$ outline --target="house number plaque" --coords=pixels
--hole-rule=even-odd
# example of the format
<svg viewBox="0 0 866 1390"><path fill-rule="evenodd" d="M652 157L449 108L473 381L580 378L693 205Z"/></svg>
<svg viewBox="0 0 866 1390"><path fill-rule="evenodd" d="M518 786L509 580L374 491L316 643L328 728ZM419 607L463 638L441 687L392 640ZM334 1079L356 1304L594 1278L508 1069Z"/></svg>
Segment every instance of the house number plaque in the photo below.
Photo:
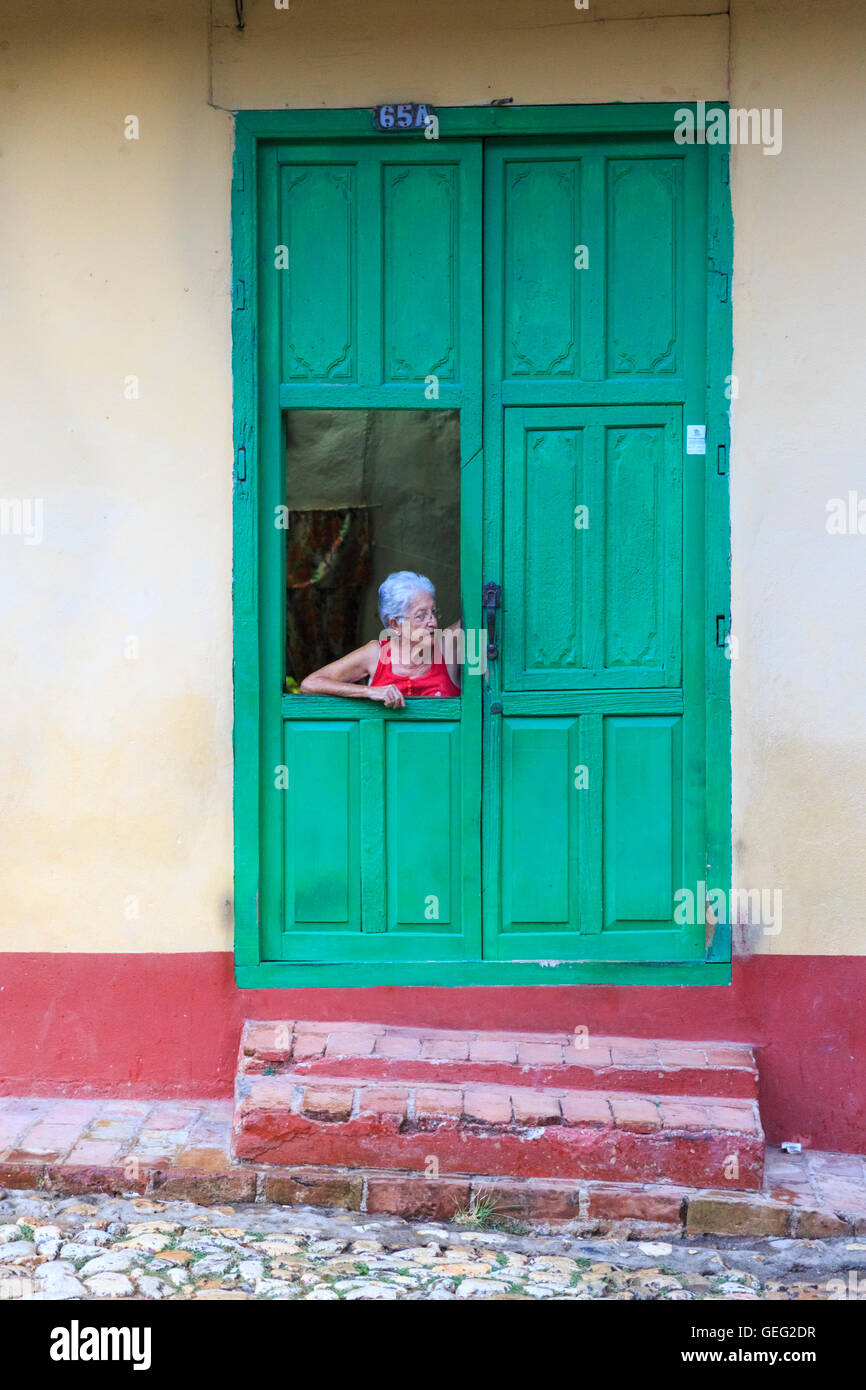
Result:
<svg viewBox="0 0 866 1390"><path fill-rule="evenodd" d="M377 130L388 132L393 131L425 130L435 113L435 108L429 104L409 102L405 103L376 106L374 112L374 124Z"/></svg>

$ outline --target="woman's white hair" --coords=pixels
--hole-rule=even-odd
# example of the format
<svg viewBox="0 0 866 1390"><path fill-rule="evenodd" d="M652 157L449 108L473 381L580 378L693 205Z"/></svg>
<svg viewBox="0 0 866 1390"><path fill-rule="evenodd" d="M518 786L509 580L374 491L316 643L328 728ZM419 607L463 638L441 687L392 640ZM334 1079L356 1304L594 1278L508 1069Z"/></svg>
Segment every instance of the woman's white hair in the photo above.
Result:
<svg viewBox="0 0 866 1390"><path fill-rule="evenodd" d="M413 595L420 590L426 592L435 597L435 588L428 578L418 573L407 571L399 571L391 574L383 581L378 590L379 612L383 627L387 628L392 618L402 620L405 616Z"/></svg>

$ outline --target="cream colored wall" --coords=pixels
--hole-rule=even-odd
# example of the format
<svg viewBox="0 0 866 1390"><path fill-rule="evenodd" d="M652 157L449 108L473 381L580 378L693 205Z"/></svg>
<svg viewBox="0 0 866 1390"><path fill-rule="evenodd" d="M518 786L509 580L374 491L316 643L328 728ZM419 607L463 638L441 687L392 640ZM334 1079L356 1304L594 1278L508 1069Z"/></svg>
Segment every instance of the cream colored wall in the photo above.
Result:
<svg viewBox="0 0 866 1390"><path fill-rule="evenodd" d="M760 950L782 953L866 953L866 646L862 634L866 600L866 536L827 534L827 501L857 488L865 498L863 380L866 352L866 277L863 272L866 213L866 110L863 93L866 10L857 0L732 0L732 104L783 108L783 149L777 157L746 146L732 153L732 192L735 226L733 371L740 385L732 410L732 625L741 653L732 665L735 879L743 887L779 887L783 895L783 931L756 940Z"/></svg>
<svg viewBox="0 0 866 1390"><path fill-rule="evenodd" d="M245 34L235 31L233 0L215 0L212 26L203 0L150 0L144 4L75 1L7 17L0 27L0 194L4 207L3 321L4 445L0 497L44 499L43 543L2 535L4 848L0 901L0 950L136 951L231 948L231 772L229 199L231 119L220 107L352 106L419 95L440 105L485 103L498 96L525 103L724 99L730 70L732 103L784 108L784 151L734 150L732 177L736 229L733 445L733 626L741 651L733 666L735 883L783 891L783 930L776 936L751 935L751 948L783 952L866 953L862 833L866 756L866 682L858 616L864 609L863 539L826 535L825 501L857 487L864 292L858 231L866 212L863 115L856 55L866 37L857 0L733 0L730 21L722 0L593 0L585 13L563 0L366 0L289 0L288 8L247 0ZM122 138L126 115L139 115L141 139ZM124 399L124 377L140 377L140 399Z"/></svg>
<svg viewBox="0 0 866 1390"><path fill-rule="evenodd" d="M229 207L231 118L208 105L207 5L160 0L131 4L67 0L38 8L8 6L0 28L2 260L2 496L44 499L44 540L30 547L20 537L0 536L3 653L0 716L3 812L0 896L0 948L8 950L129 951L229 948L231 941L232 847L231 812L231 424ZM134 373L140 380L139 400L124 399L124 379ZM140 119L140 140L124 139L124 117ZM137 660L124 656L127 636L139 642Z"/></svg>
<svg viewBox="0 0 866 1390"><path fill-rule="evenodd" d="M728 32L727 0L589 0L589 8L579 11L571 0L349 0L288 0L287 9L277 9L273 0L245 0L245 31L237 30L234 0L214 0L213 101L229 109L294 107L365 106L402 99L424 100L441 105L475 105L510 96L519 103L695 100L708 95L720 100L727 94Z"/></svg>

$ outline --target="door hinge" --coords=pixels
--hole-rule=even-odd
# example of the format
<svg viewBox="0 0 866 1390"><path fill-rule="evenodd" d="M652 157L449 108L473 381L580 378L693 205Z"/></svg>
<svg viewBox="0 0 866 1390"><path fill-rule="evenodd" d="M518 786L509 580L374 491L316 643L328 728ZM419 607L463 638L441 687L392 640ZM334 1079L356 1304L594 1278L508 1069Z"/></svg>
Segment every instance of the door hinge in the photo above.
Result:
<svg viewBox="0 0 866 1390"><path fill-rule="evenodd" d="M723 614L716 616L716 645L721 648L725 647L729 629L729 621L727 615Z"/></svg>
<svg viewBox="0 0 866 1390"><path fill-rule="evenodd" d="M718 475L723 476L727 474L727 449L726 445L720 444L717 449L717 471Z"/></svg>
<svg viewBox="0 0 866 1390"><path fill-rule="evenodd" d="M719 303L727 303L729 295L729 272L717 270L713 272L719 276L718 288L719 292Z"/></svg>
<svg viewBox="0 0 866 1390"><path fill-rule="evenodd" d="M247 478L247 474L246 453L245 446L241 444L236 451L236 478L238 482L245 482Z"/></svg>
<svg viewBox="0 0 866 1390"><path fill-rule="evenodd" d="M233 307L234 311L244 311L246 307L245 292L245 282L241 279L237 279L234 286Z"/></svg>

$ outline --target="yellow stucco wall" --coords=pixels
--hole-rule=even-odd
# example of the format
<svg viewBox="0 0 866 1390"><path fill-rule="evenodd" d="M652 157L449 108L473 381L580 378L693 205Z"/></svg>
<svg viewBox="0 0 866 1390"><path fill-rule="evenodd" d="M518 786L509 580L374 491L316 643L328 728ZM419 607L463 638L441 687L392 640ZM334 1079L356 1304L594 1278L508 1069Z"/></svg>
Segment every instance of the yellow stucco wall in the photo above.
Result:
<svg viewBox="0 0 866 1390"><path fill-rule="evenodd" d="M859 236L866 211L862 86L853 54L864 51L864 14L857 0L733 0L731 16L723 0L598 0L582 13L564 0L403 0L289 0L288 9L246 0L247 32L236 33L232 0L187 0L76 1L8 14L0 24L0 195L4 208L0 364L4 418L0 497L43 499L44 537L38 546L17 535L0 536L0 591L4 592L2 717L3 811L0 950L136 951L231 948L231 440L229 177L232 107L346 107L419 94L441 105L482 103L507 95L522 103L716 99L784 110L784 147L776 158L749 147L733 151L735 362L739 393L732 410L733 625L740 652L733 665L735 883L783 890L783 931L749 943L759 951L866 953L863 808L866 767L866 681L859 615L864 609L864 538L826 534L825 502L856 487L862 472L860 368L866 307ZM127 116L139 117L140 139L123 138Z"/></svg>
<svg viewBox="0 0 866 1390"><path fill-rule="evenodd" d="M0 725L4 795L0 948L19 950L167 950L227 948L231 940L231 576L230 176L232 118L210 107L206 5L162 1L119 5L75 0L69 4L7 9L0 30L2 257L2 395L4 416L1 496L44 499L44 540L36 546L12 535L0 538L4 654ZM132 113L140 119L140 140L124 139L124 119ZM139 377L139 399L125 399L125 378Z"/></svg>
<svg viewBox="0 0 866 1390"><path fill-rule="evenodd" d="M866 104L863 93L866 8L853 0L733 1L732 103L783 108L783 153L765 158L757 148L737 149L731 162L735 230L733 368L740 394L732 405L732 625L741 653L732 665L735 881L744 885L781 887L784 907L783 930L760 944L765 951L828 954L866 952L866 646L858 630L866 607L866 536L827 534L827 501L864 486L862 374L866 360L866 278L863 274L863 231L866 220Z"/></svg>
<svg viewBox="0 0 866 1390"><path fill-rule="evenodd" d="M362 106L415 97L444 106L482 104L511 96L518 103L694 100L706 95L721 100L727 93L728 21L726 0L590 0L588 10L576 10L572 0L330 0L289 0L288 8L276 10L273 0L246 0L246 31L237 31L234 0L215 0L213 43L213 101L230 109L295 107Z"/></svg>

